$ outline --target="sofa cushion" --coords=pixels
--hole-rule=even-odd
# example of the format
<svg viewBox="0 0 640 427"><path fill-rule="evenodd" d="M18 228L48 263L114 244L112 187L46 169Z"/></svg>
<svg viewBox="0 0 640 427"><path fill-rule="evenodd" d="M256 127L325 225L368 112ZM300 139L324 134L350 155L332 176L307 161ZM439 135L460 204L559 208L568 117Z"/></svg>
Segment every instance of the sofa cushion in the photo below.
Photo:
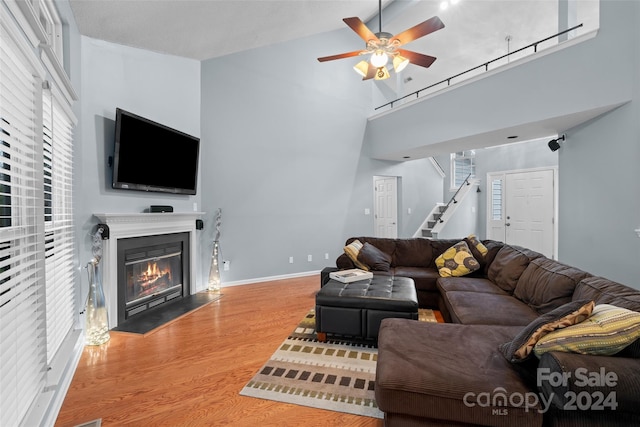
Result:
<svg viewBox="0 0 640 427"><path fill-rule="evenodd" d="M474 292L452 291L445 294L444 301L452 322L465 324L488 325L496 325L525 326L538 317L538 313L522 302L510 295L504 295Z"/></svg>
<svg viewBox="0 0 640 427"><path fill-rule="evenodd" d="M575 287L581 280L589 276L589 274L581 270L544 257L540 257L531 261L520 277L514 291L514 296L527 304L540 313L544 314L571 301Z"/></svg>
<svg viewBox="0 0 640 427"><path fill-rule="evenodd" d="M487 273L489 279L508 293L512 294L521 275L532 260L543 256L543 255L531 250L516 246L504 245L498 252L489 266Z"/></svg>
<svg viewBox="0 0 640 427"><path fill-rule="evenodd" d="M433 255L431 247L427 239L417 238L411 238L409 239L397 239L393 256L393 266L422 267L427 267L433 262Z"/></svg>
<svg viewBox="0 0 640 427"><path fill-rule="evenodd" d="M640 312L640 290L631 288L601 277L592 276L584 279L577 285L573 295L573 299L593 299L598 304L610 304L635 311Z"/></svg>
<svg viewBox="0 0 640 427"><path fill-rule="evenodd" d="M393 269L394 276L398 276L409 277L413 279L417 290L422 291L426 291L437 292L436 280L440 277L437 270L428 268L408 267L398 266Z"/></svg>
<svg viewBox="0 0 640 427"><path fill-rule="evenodd" d="M344 247L344 251L347 256L351 259L355 266L363 270L368 271L369 267L365 264L358 260L359 253L363 247L363 245L360 241L356 239Z"/></svg>
<svg viewBox="0 0 640 427"><path fill-rule="evenodd" d="M530 357L536 343L547 334L557 329L564 328L584 321L591 313L595 305L593 301L583 300L577 300L566 304L538 317L528 325L511 341L503 344L499 347L502 353L511 363L521 363Z"/></svg>
<svg viewBox="0 0 640 427"><path fill-rule="evenodd" d="M360 262L368 266L371 271L389 271L392 258L391 255L387 254L368 242L365 242L357 257Z"/></svg>
<svg viewBox="0 0 640 427"><path fill-rule="evenodd" d="M608 356L619 352L640 338L640 313L608 304L597 304L594 309L592 315L582 322L566 328L552 332L540 339L534 348L535 354L539 357L546 352L555 351Z"/></svg>
<svg viewBox="0 0 640 427"><path fill-rule="evenodd" d="M457 291L478 292L506 295L508 294L488 279L473 277L445 278L441 277L437 279L437 285L438 289L442 294L451 291Z"/></svg>
<svg viewBox="0 0 640 427"><path fill-rule="evenodd" d="M488 251L484 258L485 259L480 262L482 269L481 273L485 276L488 276L488 269L491 264L500 250L505 244L502 242L491 240L484 240L483 243Z"/></svg>
<svg viewBox="0 0 640 427"><path fill-rule="evenodd" d="M458 277L467 275L479 269L480 265L476 259L472 255L467 243L463 240L450 247L446 251L436 258L436 263L440 276L445 277Z"/></svg>
<svg viewBox="0 0 640 427"><path fill-rule="evenodd" d="M381 410L388 413L401 414L435 420L434 425L541 426L543 416L537 405L526 410L524 406L511 404L507 401L501 416L496 416L491 406L481 406L476 399L502 388L513 394L528 395L535 385L529 386L520 374L497 350L498 344L513 337L518 331L519 327L443 324L409 321L402 319L386 319L381 322L379 335L375 390L376 402ZM412 425L429 425L427 420Z"/></svg>

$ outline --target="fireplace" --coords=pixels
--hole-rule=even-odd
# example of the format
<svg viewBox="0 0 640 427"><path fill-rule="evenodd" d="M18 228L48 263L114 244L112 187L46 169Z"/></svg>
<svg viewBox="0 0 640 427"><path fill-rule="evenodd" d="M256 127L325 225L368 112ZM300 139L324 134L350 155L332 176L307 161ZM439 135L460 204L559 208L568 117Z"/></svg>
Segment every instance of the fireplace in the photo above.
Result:
<svg viewBox="0 0 640 427"><path fill-rule="evenodd" d="M130 317L137 316L145 312L154 313L156 308L161 308L161 304L177 301L204 289L205 284L199 279L199 257L194 254L199 254L199 239L197 234L196 221L202 218L203 212L175 212L171 213L94 213L99 223L104 224L108 227L108 236L103 236L102 278L106 303L109 315L109 329L115 328L127 318L128 309ZM175 236L179 234L187 235L188 239L181 238L182 262L182 286L180 298L176 295L177 291L167 290L156 297L133 298L138 301L127 309L125 300L119 288L126 274L119 266L125 261L119 259L120 249L147 248L151 247L151 253L136 256L130 261L136 261L146 258L157 258L163 255L169 255L172 251L167 251L163 254L156 254L153 248L159 244L164 245L164 241L153 241L145 243L135 239L148 237L164 239L160 236ZM142 310L138 313L130 313L131 309L135 311ZM131 242L135 244L128 248ZM135 254L139 251L131 250ZM166 289L172 289L174 285Z"/></svg>
<svg viewBox="0 0 640 427"><path fill-rule="evenodd" d="M133 317L154 310L161 310L166 305L177 301L191 294L190 289L190 268L189 233L184 232L151 236L144 236L122 239L118 239L117 258L117 267L118 322L120 323Z"/></svg>

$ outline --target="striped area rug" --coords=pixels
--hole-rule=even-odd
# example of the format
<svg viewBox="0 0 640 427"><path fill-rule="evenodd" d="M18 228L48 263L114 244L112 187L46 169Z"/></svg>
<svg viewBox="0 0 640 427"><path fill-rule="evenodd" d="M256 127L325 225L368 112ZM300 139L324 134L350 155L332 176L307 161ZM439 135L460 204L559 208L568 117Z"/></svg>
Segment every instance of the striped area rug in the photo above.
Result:
<svg viewBox="0 0 640 427"><path fill-rule="evenodd" d="M314 311L311 310L292 333L280 346L270 359L248 383L241 391L241 395L377 418L383 418L383 412L377 407L374 396L375 376L377 357L377 348L371 344L346 341L328 341L324 343L316 341ZM421 321L436 321L432 315L421 313Z"/></svg>

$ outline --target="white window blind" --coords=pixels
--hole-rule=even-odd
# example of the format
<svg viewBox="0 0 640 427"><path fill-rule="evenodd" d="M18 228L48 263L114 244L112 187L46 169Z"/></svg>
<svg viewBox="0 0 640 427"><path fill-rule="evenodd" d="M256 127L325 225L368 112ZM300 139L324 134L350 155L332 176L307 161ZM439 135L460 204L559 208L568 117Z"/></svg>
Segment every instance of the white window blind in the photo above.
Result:
<svg viewBox="0 0 640 427"><path fill-rule="evenodd" d="M47 312L47 361L50 362L73 326L75 309L74 300L74 229L72 205L72 166L73 162L72 145L72 132L73 124L49 89L43 92L43 150L45 242L45 268Z"/></svg>
<svg viewBox="0 0 640 427"><path fill-rule="evenodd" d="M0 21L0 194L2 213L0 220L0 426L18 426L32 404L44 387L46 368L46 331L43 245L42 160L39 116L41 108L39 101L40 93L34 71L11 35Z"/></svg>

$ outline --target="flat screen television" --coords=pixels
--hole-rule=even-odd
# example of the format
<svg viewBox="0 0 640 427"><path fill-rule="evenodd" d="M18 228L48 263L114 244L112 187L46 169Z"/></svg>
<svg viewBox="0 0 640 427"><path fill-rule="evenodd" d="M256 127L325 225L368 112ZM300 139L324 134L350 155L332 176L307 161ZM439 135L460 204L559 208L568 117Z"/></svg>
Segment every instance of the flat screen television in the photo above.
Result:
<svg viewBox="0 0 640 427"><path fill-rule="evenodd" d="M113 163L112 188L120 189L192 195L196 195L199 148L200 139L124 110L117 108L116 113L115 145Z"/></svg>

